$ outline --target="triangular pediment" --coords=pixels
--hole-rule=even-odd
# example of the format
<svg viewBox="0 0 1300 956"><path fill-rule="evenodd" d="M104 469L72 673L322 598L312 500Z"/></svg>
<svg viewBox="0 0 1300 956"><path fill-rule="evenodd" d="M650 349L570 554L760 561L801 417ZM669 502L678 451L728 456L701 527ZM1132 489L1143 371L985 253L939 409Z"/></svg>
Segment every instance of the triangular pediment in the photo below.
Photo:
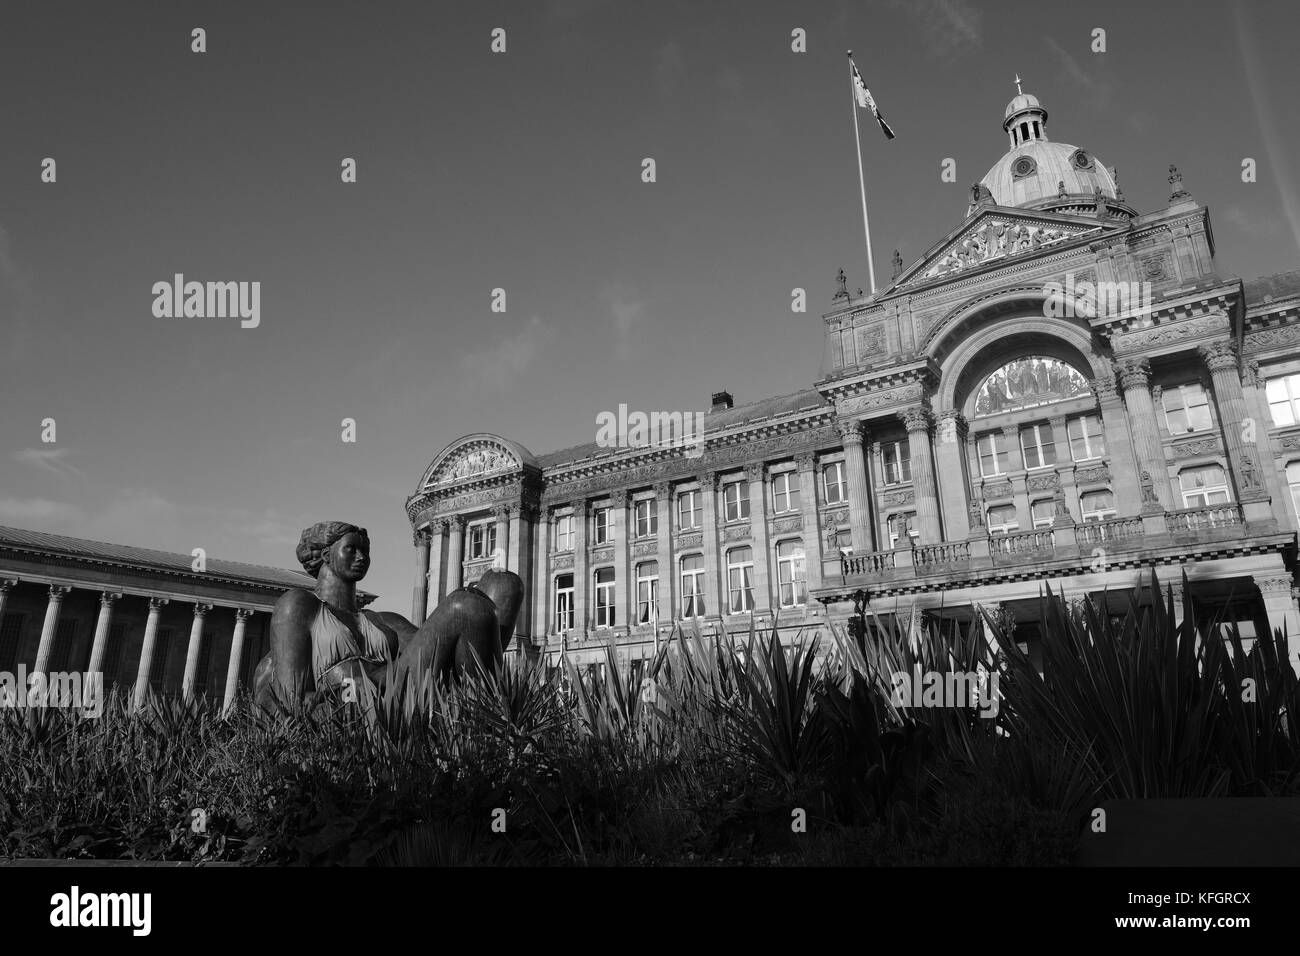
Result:
<svg viewBox="0 0 1300 956"><path fill-rule="evenodd" d="M1031 212L1013 207L987 206L977 210L964 222L933 246L915 263L896 278L892 288L922 284L953 277L1014 261L1020 261L1079 239L1094 239L1107 233L1121 231L1128 223L1114 220L1101 221L1088 217Z"/></svg>

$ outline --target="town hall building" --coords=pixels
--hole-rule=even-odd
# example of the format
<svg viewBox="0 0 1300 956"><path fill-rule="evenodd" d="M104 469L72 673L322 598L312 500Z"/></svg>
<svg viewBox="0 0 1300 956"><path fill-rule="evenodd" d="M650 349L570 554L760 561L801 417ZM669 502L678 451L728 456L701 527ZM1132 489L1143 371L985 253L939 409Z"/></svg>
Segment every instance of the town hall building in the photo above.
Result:
<svg viewBox="0 0 1300 956"><path fill-rule="evenodd" d="M1090 595L1119 612L1153 574L1179 592L1185 572L1198 622L1236 619L1247 637L1285 626L1300 668L1300 622L1295 577L1300 474L1300 272L1247 280L1219 274L1208 210L1193 198L1171 165L1167 204L1143 214L1127 202L1113 171L1090 151L1049 138L1047 109L1031 94L1010 101L1001 122L1008 149L974 188L962 221L909 266L895 253L891 280L873 295L850 294L843 272L823 320L825 355L821 376L802 392L741 404L717 392L699 444L592 444L536 455L515 437L472 433L448 445L427 466L406 506L416 542L412 615L417 623L449 592L499 563L523 576L528 593L516 627L520 651L600 662L610 638L626 660L650 656L676 625L721 635L775 627L789 640L847 616L857 595L871 613L965 625L977 604L1015 621L1016 639L1032 647L1038 637L1039 594L1045 584L1072 600Z"/></svg>

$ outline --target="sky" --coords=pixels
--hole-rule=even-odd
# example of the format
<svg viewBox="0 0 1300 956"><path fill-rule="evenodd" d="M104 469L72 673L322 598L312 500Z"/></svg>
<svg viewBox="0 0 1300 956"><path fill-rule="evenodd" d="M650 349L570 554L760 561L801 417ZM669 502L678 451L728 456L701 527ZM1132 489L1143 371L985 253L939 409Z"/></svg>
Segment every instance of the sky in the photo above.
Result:
<svg viewBox="0 0 1300 956"><path fill-rule="evenodd" d="M0 12L0 524L289 568L301 528L323 519L352 521L371 531L373 608L409 612L415 558L403 505L436 453L463 434L491 431L540 453L594 440L597 414L619 408L707 411L711 392L730 389L739 404L810 387L821 375L822 322L843 266L851 289L868 286L845 49L849 48L897 138L861 128L876 270L886 277L894 247L909 264L963 219L971 187L1008 147L1000 122L1017 73L1049 111L1048 137L1086 148L1117 171L1127 200L1146 212L1166 205L1168 164L1177 164L1193 197L1210 207L1220 274L1251 278L1300 265L1299 133L1291 3L973 2L967 0L657 3L594 0L506 2L10 2ZM179 273L192 281L260 282L260 319L155 316L153 287ZM808 290L808 312L791 312L793 288ZM356 183L341 182L343 158L356 159ZM193 28L206 30L206 53L191 51ZM943 160L956 160L957 182L941 182ZM1257 181L1241 182L1245 157L1256 160ZM506 52L491 52L493 29L505 29ZM356 420L356 442L342 441L342 419ZM805 30L807 52L792 51L792 30ZM654 158L656 182L642 182L643 159ZM55 159L55 182L42 182L43 159ZM55 419L55 442L42 442L43 420ZM505 289L505 313L491 310L496 288ZM1095 28L1105 30L1105 52L1093 52Z"/></svg>

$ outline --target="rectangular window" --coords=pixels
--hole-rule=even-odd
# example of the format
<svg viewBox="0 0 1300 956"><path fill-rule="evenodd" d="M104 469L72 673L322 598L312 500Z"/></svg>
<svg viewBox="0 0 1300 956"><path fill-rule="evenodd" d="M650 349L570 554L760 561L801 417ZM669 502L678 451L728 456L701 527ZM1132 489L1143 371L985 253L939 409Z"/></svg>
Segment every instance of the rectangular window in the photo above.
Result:
<svg viewBox="0 0 1300 956"><path fill-rule="evenodd" d="M725 521L736 521L748 519L750 515L749 490L749 481L735 481L725 485L724 490Z"/></svg>
<svg viewBox="0 0 1300 956"><path fill-rule="evenodd" d="M1080 496L1080 506L1083 522L1100 522L1116 516L1113 493L1108 490L1089 491Z"/></svg>
<svg viewBox="0 0 1300 956"><path fill-rule="evenodd" d="M887 519L887 528L889 539L889 545L891 549L897 548L905 525L907 530L907 540L903 546L911 547L919 537L919 532L916 526L916 514L912 512L892 515Z"/></svg>
<svg viewBox="0 0 1300 956"><path fill-rule="evenodd" d="M560 552L574 550L574 520L572 515L565 515L556 518L556 546L555 550Z"/></svg>
<svg viewBox="0 0 1300 956"><path fill-rule="evenodd" d="M837 461L826 464L823 469L823 497L826 504L838 503L847 500L847 489L844 462Z"/></svg>
<svg viewBox="0 0 1300 956"><path fill-rule="evenodd" d="M804 605L806 600L806 571L805 554L801 540L784 541L777 547L777 563L780 607L790 608Z"/></svg>
<svg viewBox="0 0 1300 956"><path fill-rule="evenodd" d="M612 508L597 508L593 514L594 536L594 541L597 545L612 542Z"/></svg>
<svg viewBox="0 0 1300 956"><path fill-rule="evenodd" d="M991 506L987 512L987 525L989 534L996 534L1001 535L1013 533L1019 530L1018 519L1015 505L1007 505Z"/></svg>
<svg viewBox="0 0 1300 956"><path fill-rule="evenodd" d="M489 557L496 551L496 527L494 522L480 522L469 526L469 559L471 560Z"/></svg>
<svg viewBox="0 0 1300 956"><path fill-rule="evenodd" d="M637 566L636 576L637 580L637 624L655 623L658 619L658 562L647 562Z"/></svg>
<svg viewBox="0 0 1300 956"><path fill-rule="evenodd" d="M599 569L595 574L595 587L596 627L615 627L615 574L612 568Z"/></svg>
<svg viewBox="0 0 1300 956"><path fill-rule="evenodd" d="M1034 529L1050 529L1053 523L1055 511L1053 499L1041 499L1031 503L1031 515Z"/></svg>
<svg viewBox="0 0 1300 956"><path fill-rule="evenodd" d="M652 499L638 501L634 503L636 536L640 538L651 537L657 534L658 510L657 501Z"/></svg>
<svg viewBox="0 0 1300 956"><path fill-rule="evenodd" d="M702 517L702 494L698 491L689 491L678 495L678 530L696 529L701 527Z"/></svg>
<svg viewBox="0 0 1300 956"><path fill-rule="evenodd" d="M1008 458L1004 443L1004 436L999 431L980 436L977 441L981 475L985 477L1004 474L1008 471Z"/></svg>
<svg viewBox="0 0 1300 956"><path fill-rule="evenodd" d="M1162 393L1162 403L1165 413L1167 426L1171 435L1178 435L1207 430L1212 427L1211 415L1207 396L1202 386L1198 383L1187 384L1165 388Z"/></svg>
<svg viewBox="0 0 1300 956"><path fill-rule="evenodd" d="M1020 440L1026 470L1048 467L1056 463L1053 433L1050 425L1041 423L1020 428Z"/></svg>
<svg viewBox="0 0 1300 956"><path fill-rule="evenodd" d="M781 513L797 511L800 506L800 496L799 481L797 472L782 472L773 476L772 481L773 505L775 513Z"/></svg>
<svg viewBox="0 0 1300 956"><path fill-rule="evenodd" d="M883 484L892 485L903 483L911 480L910 457L910 447L908 439L882 443Z"/></svg>
<svg viewBox="0 0 1300 956"><path fill-rule="evenodd" d="M1286 469L1286 476L1293 505L1296 514L1300 516L1300 463L1290 463Z"/></svg>
<svg viewBox="0 0 1300 956"><path fill-rule="evenodd" d="M484 545L484 526L480 524L476 524L469 527L469 558L474 559L482 556Z"/></svg>
<svg viewBox="0 0 1300 956"><path fill-rule="evenodd" d="M1183 470L1179 475L1179 481L1185 508L1195 508L1226 503L1231 500L1226 475L1223 468L1216 464Z"/></svg>
<svg viewBox="0 0 1300 956"><path fill-rule="evenodd" d="M8 613L3 615L3 620L0 624L0 670L12 673L16 668L19 646L24 620L24 615L17 613Z"/></svg>
<svg viewBox="0 0 1300 956"><path fill-rule="evenodd" d="M1105 455L1105 446L1099 418L1094 415L1086 415L1070 419L1067 424L1072 460L1077 462L1100 458Z"/></svg>
<svg viewBox="0 0 1300 956"><path fill-rule="evenodd" d="M574 574L563 574L556 577L555 588L555 600L556 614L555 627L557 632L571 630L574 626Z"/></svg>
<svg viewBox="0 0 1300 956"><path fill-rule="evenodd" d="M1268 379L1265 386L1267 399L1275 426L1289 426L1300 423L1300 373Z"/></svg>
<svg viewBox="0 0 1300 956"><path fill-rule="evenodd" d="M682 613L683 618L701 617L705 614L704 593L704 563L701 555L689 555L681 558L681 579Z"/></svg>
<svg viewBox="0 0 1300 956"><path fill-rule="evenodd" d="M752 549L745 547L733 549L727 553L729 594L729 613L741 613L752 610L754 605L752 586L753 562Z"/></svg>

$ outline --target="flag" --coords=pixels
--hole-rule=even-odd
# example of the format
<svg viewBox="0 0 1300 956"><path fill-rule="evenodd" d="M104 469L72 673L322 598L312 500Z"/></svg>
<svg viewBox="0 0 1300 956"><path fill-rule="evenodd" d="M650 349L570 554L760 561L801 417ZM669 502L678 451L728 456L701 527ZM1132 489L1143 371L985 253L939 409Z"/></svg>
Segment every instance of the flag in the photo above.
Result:
<svg viewBox="0 0 1300 956"><path fill-rule="evenodd" d="M853 61L850 59L857 103L858 107L870 110L886 137L891 140L895 138L895 134L881 114Z"/></svg>

